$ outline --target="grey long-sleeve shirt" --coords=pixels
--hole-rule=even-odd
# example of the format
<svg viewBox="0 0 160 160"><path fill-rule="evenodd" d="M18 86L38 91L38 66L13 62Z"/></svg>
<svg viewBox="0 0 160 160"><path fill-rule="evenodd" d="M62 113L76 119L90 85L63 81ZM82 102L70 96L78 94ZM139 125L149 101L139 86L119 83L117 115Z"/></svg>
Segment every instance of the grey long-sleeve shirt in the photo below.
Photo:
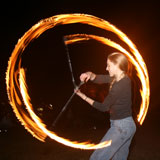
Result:
<svg viewBox="0 0 160 160"><path fill-rule="evenodd" d="M126 76L120 80L119 81L114 83L111 89L108 94L104 100L104 102L102 103L96 101L93 103L93 107L103 112L109 111L110 115L110 119L114 120L118 119L122 119L128 117L132 115L132 111L131 107L132 103L131 98L131 81L129 77L127 76ZM111 81L111 77L108 75L96 75L96 78L92 81L95 83L101 84L102 83L110 83Z"/></svg>

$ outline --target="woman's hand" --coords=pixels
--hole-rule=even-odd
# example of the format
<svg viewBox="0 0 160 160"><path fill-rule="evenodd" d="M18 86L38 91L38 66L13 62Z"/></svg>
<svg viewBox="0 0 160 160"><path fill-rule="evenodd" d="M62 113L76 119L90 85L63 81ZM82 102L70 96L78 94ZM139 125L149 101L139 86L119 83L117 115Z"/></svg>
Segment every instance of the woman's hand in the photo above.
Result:
<svg viewBox="0 0 160 160"><path fill-rule="evenodd" d="M75 89L74 92L80 97L84 100L85 100L87 96L80 91L79 89Z"/></svg>
<svg viewBox="0 0 160 160"><path fill-rule="evenodd" d="M84 94L78 89L75 89L74 92L85 101L91 105L92 106L94 102L94 100L88 97Z"/></svg>
<svg viewBox="0 0 160 160"><path fill-rule="evenodd" d="M82 73L80 76L80 80L83 82L87 82L89 80L94 80L96 76L97 75L91 72L84 72L86 73Z"/></svg>

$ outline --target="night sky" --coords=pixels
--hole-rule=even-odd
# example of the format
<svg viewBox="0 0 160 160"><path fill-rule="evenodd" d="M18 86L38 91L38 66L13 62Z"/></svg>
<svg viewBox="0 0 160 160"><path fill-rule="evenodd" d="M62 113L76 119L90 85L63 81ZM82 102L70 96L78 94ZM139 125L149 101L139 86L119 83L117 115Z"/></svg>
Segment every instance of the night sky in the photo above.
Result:
<svg viewBox="0 0 160 160"><path fill-rule="evenodd" d="M83 13L93 15L108 21L117 27L128 36L137 47L143 58L147 66L149 74L151 91L150 104L147 117L144 124L151 125L156 122L157 131L159 131L158 125L160 121L160 112L159 108L160 104L159 98L160 84L160 69L159 71L160 58L159 47L160 33L159 28L160 24L159 20L160 16L159 4L152 1L145 2L127 1L98 1L96 2L84 0L71 2L72 1L58 0L58 2L41 1L37 2L29 1L22 1L19 3L16 1L4 1L0 11L1 19L0 42L1 40L0 53L0 102L7 102L7 96L5 82L5 72L9 58L19 38L35 24L41 20L58 14L71 13ZM78 24L74 24L72 25L60 26L45 32L37 39L32 42L26 49L22 57L23 65L27 70L27 80L32 101L36 105L47 105L51 104L54 106L62 107L73 91L72 83L66 55L65 47L62 39L64 35L76 33L90 33L112 38L112 34L86 25ZM85 71L90 70L96 73L105 73L106 61L105 62L106 55L112 51L110 48L93 41L85 43L81 43L69 46L75 79L77 84L79 83L79 75ZM73 105L77 102L82 103L77 96L73 101ZM90 109L87 110L92 112Z"/></svg>

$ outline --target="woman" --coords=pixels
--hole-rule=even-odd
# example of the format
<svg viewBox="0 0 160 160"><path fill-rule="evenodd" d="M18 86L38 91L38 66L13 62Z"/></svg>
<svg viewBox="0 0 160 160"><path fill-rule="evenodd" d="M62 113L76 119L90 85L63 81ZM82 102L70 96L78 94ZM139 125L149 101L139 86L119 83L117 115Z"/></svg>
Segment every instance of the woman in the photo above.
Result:
<svg viewBox="0 0 160 160"><path fill-rule="evenodd" d="M132 113L131 104L132 106L131 97L131 81L128 75L129 65L127 58L123 54L118 52L114 52L108 56L107 63L107 67L106 69L109 73L109 75L97 75L91 72L82 73L80 77L81 82L86 82L89 80L93 81L95 83L110 83L110 87L109 92L105 99L103 103L98 102L88 97L79 90L75 90L76 94L81 97L84 101L88 102L90 105L99 110L104 112L108 111L110 114L110 128L102 139L101 142L109 140L112 140L111 146L100 149L95 150L92 155L91 154L90 160L127 160L128 155L129 151L129 147L136 130L136 126L132 117Z"/></svg>

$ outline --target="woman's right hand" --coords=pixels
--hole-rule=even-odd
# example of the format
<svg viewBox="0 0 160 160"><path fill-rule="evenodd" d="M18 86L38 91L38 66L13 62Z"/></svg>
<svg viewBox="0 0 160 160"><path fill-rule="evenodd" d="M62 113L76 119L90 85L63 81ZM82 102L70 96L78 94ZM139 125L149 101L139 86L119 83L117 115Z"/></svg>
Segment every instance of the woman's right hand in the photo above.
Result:
<svg viewBox="0 0 160 160"><path fill-rule="evenodd" d="M80 80L83 82L87 82L89 80L94 80L96 76L97 75L93 73L89 71L89 72L82 73L80 76Z"/></svg>

